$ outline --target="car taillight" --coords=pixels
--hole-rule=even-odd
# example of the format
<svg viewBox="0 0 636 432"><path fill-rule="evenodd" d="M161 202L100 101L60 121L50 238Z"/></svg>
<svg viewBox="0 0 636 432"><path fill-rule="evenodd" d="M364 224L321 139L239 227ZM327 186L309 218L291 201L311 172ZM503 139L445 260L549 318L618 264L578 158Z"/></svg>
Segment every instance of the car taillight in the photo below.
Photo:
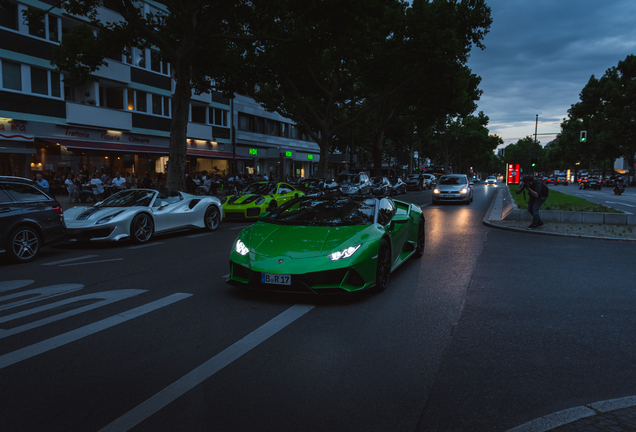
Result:
<svg viewBox="0 0 636 432"><path fill-rule="evenodd" d="M59 215L63 215L63 210L61 206L55 206L54 208L53 206L53 211L55 211L55 213Z"/></svg>

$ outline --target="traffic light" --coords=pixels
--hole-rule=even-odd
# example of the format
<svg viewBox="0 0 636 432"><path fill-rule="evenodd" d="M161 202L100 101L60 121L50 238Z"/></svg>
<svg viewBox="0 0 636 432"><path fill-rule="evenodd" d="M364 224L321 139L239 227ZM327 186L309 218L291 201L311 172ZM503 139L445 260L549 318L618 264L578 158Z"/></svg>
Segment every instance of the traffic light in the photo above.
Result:
<svg viewBox="0 0 636 432"><path fill-rule="evenodd" d="M587 135L587 131L580 131L580 142L586 142Z"/></svg>

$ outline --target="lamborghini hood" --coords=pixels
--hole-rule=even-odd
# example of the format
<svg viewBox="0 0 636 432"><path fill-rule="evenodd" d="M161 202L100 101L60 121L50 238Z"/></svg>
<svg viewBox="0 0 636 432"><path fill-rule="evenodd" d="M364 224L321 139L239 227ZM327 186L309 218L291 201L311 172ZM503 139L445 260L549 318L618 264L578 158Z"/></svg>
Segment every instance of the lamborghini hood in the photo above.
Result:
<svg viewBox="0 0 636 432"><path fill-rule="evenodd" d="M371 225L342 226L328 227L306 226L294 226L278 225L260 222L246 229L241 236L244 243L256 254L270 257L285 256L298 259L318 257L323 256L339 248L344 248L356 244L362 243L367 236L362 232Z"/></svg>

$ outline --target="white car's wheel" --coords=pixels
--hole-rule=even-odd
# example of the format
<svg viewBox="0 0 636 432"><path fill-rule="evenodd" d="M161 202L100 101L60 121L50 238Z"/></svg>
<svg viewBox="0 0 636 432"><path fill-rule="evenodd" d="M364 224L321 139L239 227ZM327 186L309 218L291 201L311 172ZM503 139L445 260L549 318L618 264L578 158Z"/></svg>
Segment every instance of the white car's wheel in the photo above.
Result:
<svg viewBox="0 0 636 432"><path fill-rule="evenodd" d="M220 213L218 209L215 205L210 205L206 210L204 218L205 228L211 231L217 229L220 223Z"/></svg>
<svg viewBox="0 0 636 432"><path fill-rule="evenodd" d="M135 243L145 243L149 241L152 237L154 229L154 224L152 218L149 214L145 213L141 213L136 215L131 223L130 232L130 236L131 240Z"/></svg>

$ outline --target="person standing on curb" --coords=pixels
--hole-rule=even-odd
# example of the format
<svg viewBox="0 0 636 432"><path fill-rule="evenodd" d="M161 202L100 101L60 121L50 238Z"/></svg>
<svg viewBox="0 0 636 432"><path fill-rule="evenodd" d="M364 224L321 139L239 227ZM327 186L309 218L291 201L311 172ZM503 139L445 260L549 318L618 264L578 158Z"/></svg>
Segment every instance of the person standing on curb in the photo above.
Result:
<svg viewBox="0 0 636 432"><path fill-rule="evenodd" d="M528 206L528 211L533 217L532 223L527 229L535 229L544 224L540 217L540 208L547 199L549 194L549 190L548 186L539 180L531 176L524 177L520 186L516 191L516 194L520 194L524 190L528 190L529 195Z"/></svg>

